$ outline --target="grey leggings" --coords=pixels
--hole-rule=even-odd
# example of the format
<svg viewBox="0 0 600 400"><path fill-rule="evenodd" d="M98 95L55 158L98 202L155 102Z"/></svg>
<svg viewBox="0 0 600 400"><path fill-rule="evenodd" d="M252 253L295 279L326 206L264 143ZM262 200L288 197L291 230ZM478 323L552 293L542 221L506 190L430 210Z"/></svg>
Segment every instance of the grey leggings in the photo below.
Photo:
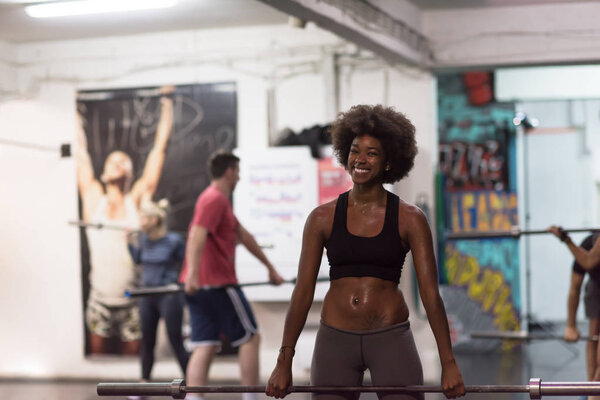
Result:
<svg viewBox="0 0 600 400"><path fill-rule="evenodd" d="M318 386L361 386L366 368L370 370L372 385L377 386L423 385L423 374L420 360L408 321L381 329L365 331L351 331L341 330L327 325L322 322L317 333L311 368L311 385ZM359 393L351 394L314 394L312 399L323 400L359 399ZM412 400L424 398L422 394L388 394L378 393L378 398L388 400Z"/></svg>

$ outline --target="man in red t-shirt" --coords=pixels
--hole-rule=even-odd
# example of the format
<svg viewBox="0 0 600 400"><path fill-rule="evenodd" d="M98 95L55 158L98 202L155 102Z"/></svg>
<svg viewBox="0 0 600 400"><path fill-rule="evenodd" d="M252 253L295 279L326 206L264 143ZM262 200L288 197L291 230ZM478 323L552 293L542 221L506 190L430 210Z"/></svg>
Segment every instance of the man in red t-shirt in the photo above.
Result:
<svg viewBox="0 0 600 400"><path fill-rule="evenodd" d="M234 347L239 347L239 355L242 385L253 386L259 383L259 367L258 362L259 338L256 321L249 304L239 286L234 286L238 283L235 271L235 247L238 242L242 243L251 253L266 266L269 276L269 281L277 285L282 283L283 279L271 264L254 238L238 221L235 216L229 199L239 179L239 158L230 153L218 152L209 160L209 167L212 178L211 184L198 198L189 231L184 264L180 278L185 285L186 300L190 313L192 355L188 363L186 374L186 384L193 386L202 386L206 385L210 365L221 344L219 336L222 332ZM243 400L257 399L256 393L243 393ZM232 285L227 287L198 290L203 286L214 286ZM186 399L202 399L200 395L187 394Z"/></svg>

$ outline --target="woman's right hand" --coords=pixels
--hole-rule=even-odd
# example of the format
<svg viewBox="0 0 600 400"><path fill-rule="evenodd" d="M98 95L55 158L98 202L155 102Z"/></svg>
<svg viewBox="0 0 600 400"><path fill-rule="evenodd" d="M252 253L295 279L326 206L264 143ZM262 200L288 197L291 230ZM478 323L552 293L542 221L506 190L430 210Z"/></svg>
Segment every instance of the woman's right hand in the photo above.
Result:
<svg viewBox="0 0 600 400"><path fill-rule="evenodd" d="M277 364L270 377L265 391L266 395L271 397L278 398L283 398L289 393L288 389L292 386L292 380L291 363L282 362L278 359Z"/></svg>

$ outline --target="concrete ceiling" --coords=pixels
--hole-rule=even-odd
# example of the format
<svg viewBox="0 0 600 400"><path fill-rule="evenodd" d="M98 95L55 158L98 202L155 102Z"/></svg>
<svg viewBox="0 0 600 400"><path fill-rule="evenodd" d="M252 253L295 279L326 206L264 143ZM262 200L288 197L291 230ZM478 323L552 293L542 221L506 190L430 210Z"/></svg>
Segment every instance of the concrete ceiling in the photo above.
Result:
<svg viewBox="0 0 600 400"><path fill-rule="evenodd" d="M34 19L27 16L23 8L29 3L38 3L44 0L0 0L0 40L18 43L135 34L164 31L275 24L287 23L287 15L257 0L180 0L176 6L170 9L143 11L118 14L107 14L99 16L70 17L47 19ZM412 4L423 10L458 8L474 8L556 3L585 2L584 0L410 0Z"/></svg>
<svg viewBox="0 0 600 400"><path fill-rule="evenodd" d="M509 7L523 5L545 5L555 3L578 3L593 2L596 0L408 0L413 4L423 10L437 10L446 9L469 8L502 7Z"/></svg>
<svg viewBox="0 0 600 400"><path fill-rule="evenodd" d="M287 19L286 15L255 0L179 0L177 5L169 9L151 10L89 16L68 17L45 19L35 19L25 15L24 8L28 4L41 1L17 0L0 0L0 40L18 43L109 36L114 36L178 30L276 24L286 23Z"/></svg>

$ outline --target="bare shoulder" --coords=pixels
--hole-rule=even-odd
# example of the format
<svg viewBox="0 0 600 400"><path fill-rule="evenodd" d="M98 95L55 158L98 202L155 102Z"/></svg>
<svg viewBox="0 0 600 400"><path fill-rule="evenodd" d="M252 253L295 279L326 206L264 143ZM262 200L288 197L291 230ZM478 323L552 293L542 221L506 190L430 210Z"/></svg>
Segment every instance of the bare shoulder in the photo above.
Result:
<svg viewBox="0 0 600 400"><path fill-rule="evenodd" d="M431 230L426 217L422 210L416 206L400 199L399 206L398 226L401 238L407 243L411 241L410 238L416 239L419 241L431 237Z"/></svg>
<svg viewBox="0 0 600 400"><path fill-rule="evenodd" d="M337 199L320 205L314 209L308 216L305 227L305 233L318 234L323 240L327 240L330 237L332 229Z"/></svg>
<svg viewBox="0 0 600 400"><path fill-rule="evenodd" d="M333 223L333 219L335 212L335 208L337 203L337 199L320 205L313 210L308 217L307 222L318 225L323 225L327 226Z"/></svg>
<svg viewBox="0 0 600 400"><path fill-rule="evenodd" d="M418 207L412 204L407 202L400 198L399 205L399 220L406 223L417 224L427 223L427 219L425 215L422 210Z"/></svg>

